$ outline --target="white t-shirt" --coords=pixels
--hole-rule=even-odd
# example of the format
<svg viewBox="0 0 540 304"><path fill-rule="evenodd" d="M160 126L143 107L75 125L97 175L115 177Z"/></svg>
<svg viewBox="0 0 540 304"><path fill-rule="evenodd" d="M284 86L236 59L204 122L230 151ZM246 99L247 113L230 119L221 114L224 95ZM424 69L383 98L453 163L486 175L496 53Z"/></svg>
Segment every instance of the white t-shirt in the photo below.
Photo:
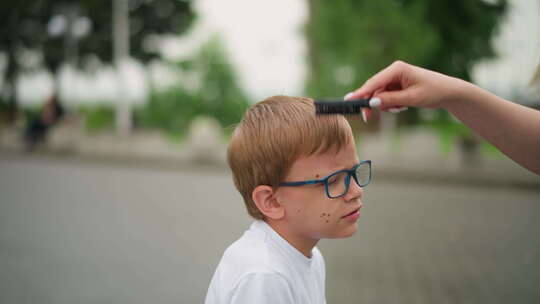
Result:
<svg viewBox="0 0 540 304"><path fill-rule="evenodd" d="M263 221L255 221L241 238L227 248L215 272L210 284L206 298L205 304L235 304L252 303L263 304L267 303L278 304L287 303L320 304L326 303L325 294L325 267L324 260L319 250L315 246L312 251L312 257L308 258L291 245Z"/></svg>

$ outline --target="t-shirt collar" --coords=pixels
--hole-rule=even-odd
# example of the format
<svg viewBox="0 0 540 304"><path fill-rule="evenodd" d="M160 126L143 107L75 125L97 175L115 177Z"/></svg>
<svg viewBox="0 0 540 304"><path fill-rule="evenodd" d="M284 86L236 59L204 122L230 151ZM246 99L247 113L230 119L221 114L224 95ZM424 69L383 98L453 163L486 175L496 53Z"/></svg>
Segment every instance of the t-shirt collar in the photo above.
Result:
<svg viewBox="0 0 540 304"><path fill-rule="evenodd" d="M273 229L269 224L261 220L256 220L252 225L252 227L258 230L262 230L269 237L281 248L290 256L301 264L310 267L312 262L314 253L312 248L312 258L308 258L301 252L293 246Z"/></svg>

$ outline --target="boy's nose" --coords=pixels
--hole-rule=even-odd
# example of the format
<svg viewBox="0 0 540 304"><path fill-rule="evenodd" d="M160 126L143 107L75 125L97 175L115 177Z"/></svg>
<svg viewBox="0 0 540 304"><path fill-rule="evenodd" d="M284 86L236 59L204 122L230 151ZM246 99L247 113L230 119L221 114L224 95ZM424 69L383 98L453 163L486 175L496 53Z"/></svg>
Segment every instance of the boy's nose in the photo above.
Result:
<svg viewBox="0 0 540 304"><path fill-rule="evenodd" d="M347 192L345 196L345 199L347 202L353 200L357 199L362 198L364 189L357 184L354 180L351 180L348 191Z"/></svg>

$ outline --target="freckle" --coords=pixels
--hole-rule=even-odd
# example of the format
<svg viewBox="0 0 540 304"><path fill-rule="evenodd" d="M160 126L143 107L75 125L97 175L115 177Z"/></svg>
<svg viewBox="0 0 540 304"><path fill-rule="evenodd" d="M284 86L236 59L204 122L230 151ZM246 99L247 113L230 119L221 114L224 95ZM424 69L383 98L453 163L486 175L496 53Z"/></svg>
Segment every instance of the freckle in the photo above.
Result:
<svg viewBox="0 0 540 304"><path fill-rule="evenodd" d="M321 217L324 217L325 215L325 213L321 214Z"/></svg>
<svg viewBox="0 0 540 304"><path fill-rule="evenodd" d="M327 214L328 217L330 217L330 214Z"/></svg>
<svg viewBox="0 0 540 304"><path fill-rule="evenodd" d="M316 174L316 178L319 178L320 175L318 174Z"/></svg>
<svg viewBox="0 0 540 304"><path fill-rule="evenodd" d="M297 212L298 213L302 210L298 209Z"/></svg>
<svg viewBox="0 0 540 304"><path fill-rule="evenodd" d="M329 223L329 220L326 220L326 223Z"/></svg>

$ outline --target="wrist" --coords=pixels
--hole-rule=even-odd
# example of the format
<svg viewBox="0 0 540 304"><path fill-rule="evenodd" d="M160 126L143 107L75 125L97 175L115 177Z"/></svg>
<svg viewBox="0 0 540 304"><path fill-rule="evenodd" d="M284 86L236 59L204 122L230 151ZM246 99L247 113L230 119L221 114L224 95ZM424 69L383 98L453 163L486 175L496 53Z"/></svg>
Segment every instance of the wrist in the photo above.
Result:
<svg viewBox="0 0 540 304"><path fill-rule="evenodd" d="M480 88L476 86L471 83L457 78L453 78L454 82L452 86L448 90L447 94L445 94L446 98L441 101L440 107L446 110L451 112L465 103L469 103L473 101L481 92L479 92Z"/></svg>

